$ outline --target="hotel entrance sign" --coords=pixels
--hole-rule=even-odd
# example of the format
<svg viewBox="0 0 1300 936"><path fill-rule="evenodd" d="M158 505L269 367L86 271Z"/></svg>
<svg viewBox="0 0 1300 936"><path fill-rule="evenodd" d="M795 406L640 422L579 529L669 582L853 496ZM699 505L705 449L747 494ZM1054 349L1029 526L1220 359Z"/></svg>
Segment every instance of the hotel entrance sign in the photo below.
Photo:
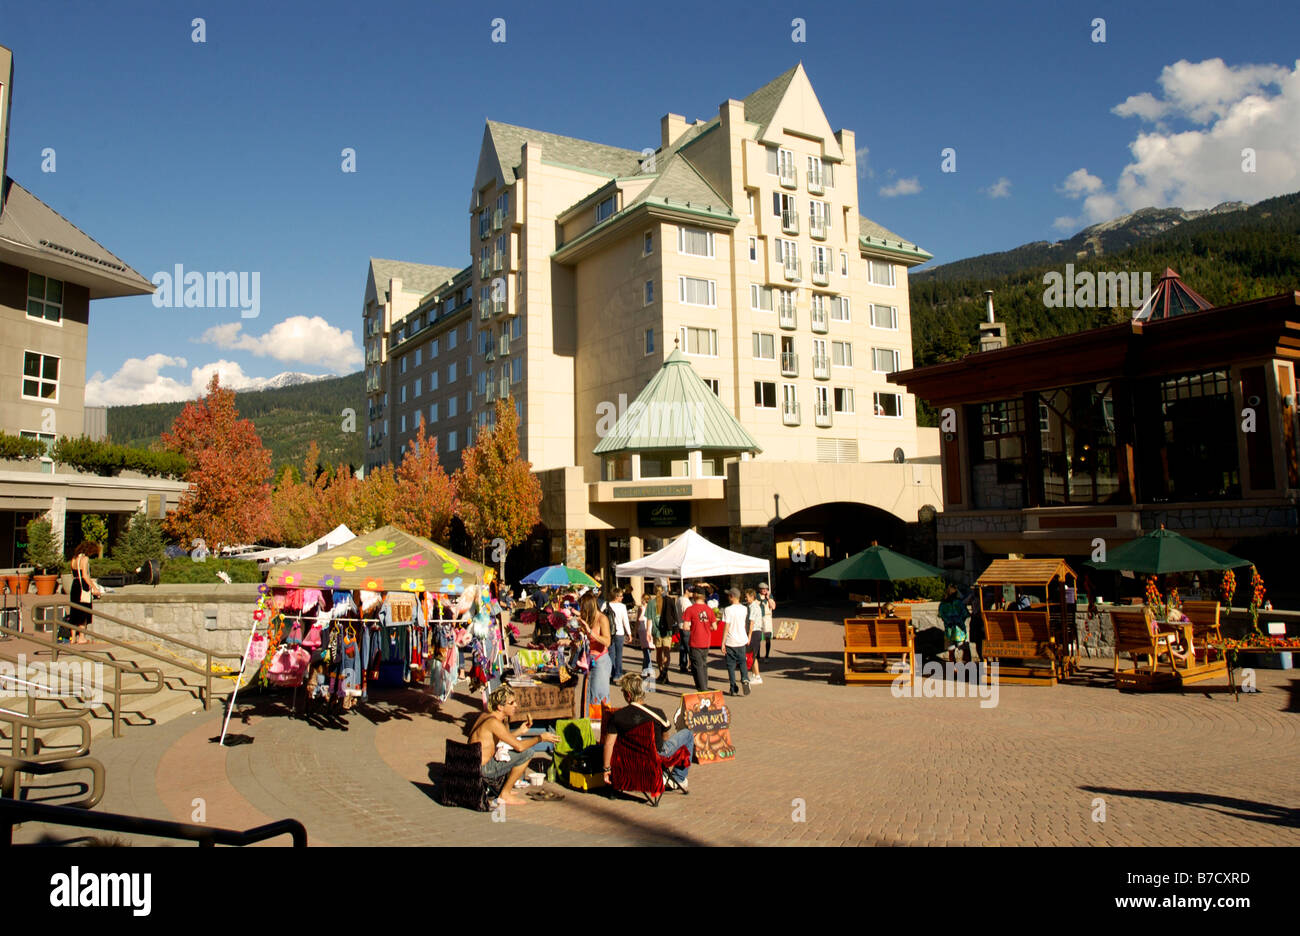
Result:
<svg viewBox="0 0 1300 936"><path fill-rule="evenodd" d="M674 497L692 497L693 489L692 484L679 484L677 485L644 485L613 488L614 499L626 499Z"/></svg>

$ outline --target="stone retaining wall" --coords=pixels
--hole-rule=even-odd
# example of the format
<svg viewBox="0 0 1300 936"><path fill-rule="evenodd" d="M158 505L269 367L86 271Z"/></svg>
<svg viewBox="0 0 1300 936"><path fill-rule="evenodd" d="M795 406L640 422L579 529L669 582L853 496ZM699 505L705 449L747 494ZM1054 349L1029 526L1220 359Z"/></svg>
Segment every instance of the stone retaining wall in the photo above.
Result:
<svg viewBox="0 0 1300 936"><path fill-rule="evenodd" d="M215 651L242 654L246 648L258 595L257 584L186 585L130 586L119 589L96 600L93 606L99 611ZM149 636L117 625L103 617L97 617L91 628L108 636L147 643ZM183 656L202 658L188 649L168 644L168 649Z"/></svg>

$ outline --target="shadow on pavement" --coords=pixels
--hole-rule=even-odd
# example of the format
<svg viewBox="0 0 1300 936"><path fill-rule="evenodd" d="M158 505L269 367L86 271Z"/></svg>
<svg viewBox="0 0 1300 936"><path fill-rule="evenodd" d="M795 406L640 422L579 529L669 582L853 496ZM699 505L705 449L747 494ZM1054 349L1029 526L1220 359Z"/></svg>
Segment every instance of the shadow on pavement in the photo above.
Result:
<svg viewBox="0 0 1300 936"><path fill-rule="evenodd" d="M1272 804L1232 797L1211 794L1153 790L1138 790L1091 786L1079 788L1087 792L1152 800L1201 808L1234 818L1281 826L1300 827L1300 810Z"/></svg>

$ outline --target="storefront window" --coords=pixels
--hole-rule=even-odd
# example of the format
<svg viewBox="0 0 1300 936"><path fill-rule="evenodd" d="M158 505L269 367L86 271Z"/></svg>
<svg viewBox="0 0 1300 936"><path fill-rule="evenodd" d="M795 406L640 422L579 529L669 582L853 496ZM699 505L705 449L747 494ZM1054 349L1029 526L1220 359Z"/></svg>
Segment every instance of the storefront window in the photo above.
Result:
<svg viewBox="0 0 1300 936"><path fill-rule="evenodd" d="M1138 428L1138 448L1142 466L1142 498L1153 501L1204 500L1239 497L1241 491L1237 444L1238 423L1228 371L1218 370L1164 378L1144 389L1148 408Z"/></svg>
<svg viewBox="0 0 1300 936"><path fill-rule="evenodd" d="M1038 394L1039 427L1042 456L1042 501L1044 505L1102 504L1115 502L1120 496L1113 393L1109 381L1047 391Z"/></svg>
<svg viewBox="0 0 1300 936"><path fill-rule="evenodd" d="M603 461L603 481L632 481L632 470L631 455L627 453L622 453L605 457Z"/></svg>

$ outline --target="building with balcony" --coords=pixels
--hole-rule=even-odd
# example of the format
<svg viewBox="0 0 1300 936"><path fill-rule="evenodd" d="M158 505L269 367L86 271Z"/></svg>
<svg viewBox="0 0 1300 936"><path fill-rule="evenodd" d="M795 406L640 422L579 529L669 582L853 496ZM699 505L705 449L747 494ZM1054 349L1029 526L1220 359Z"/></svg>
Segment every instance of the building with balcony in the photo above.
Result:
<svg viewBox="0 0 1300 936"><path fill-rule="evenodd" d="M1300 292L1213 308L1168 269L1131 322L1007 347L999 340L959 361L892 373L888 379L929 402L949 419L941 440L945 507L936 524L940 559L946 566L972 574L986 567L989 558L1015 553L1089 559L1099 538L1111 547L1162 526L1252 559L1250 541L1260 536L1294 541L1300 481L1296 398L1300 337ZM991 317L985 331L1006 334Z"/></svg>
<svg viewBox="0 0 1300 936"><path fill-rule="evenodd" d="M563 561L602 574L689 526L729 546L786 558L796 537L808 553L842 555L873 540L899 544L923 506L939 506L937 433L916 427L914 399L887 381L888 373L912 365L906 272L931 255L859 214L854 133L832 130L801 64L746 97L724 101L711 119L692 122L671 112L660 120L660 147L646 153L488 120L468 203L470 263L415 299L409 282L381 284L373 260L364 315L377 321L375 398L384 409L373 464L396 459L418 419L426 419L448 469L454 469L473 429L491 423L495 400L510 397L521 416L521 451L542 478L543 520L527 561ZM669 433L663 444L642 448L644 433L616 451L604 445L610 431L665 370L689 375L714 397L708 413L725 412L753 444L716 456ZM437 393L448 393L448 367L457 374L453 408L431 398L427 367L438 360ZM453 350L441 336L461 321L449 318L467 299L474 303ZM651 524L642 505L669 504ZM411 296L385 311L403 289Z"/></svg>
<svg viewBox="0 0 1300 936"><path fill-rule="evenodd" d="M86 363L91 301L152 293L154 286L122 260L6 174L14 71L11 51L0 46L0 379L0 430L53 444L58 436L104 436L104 409L85 407ZM0 461L0 568L22 563L27 522L48 514L58 540L70 529L71 547L79 543L80 515L95 512L107 518L113 541L121 524L141 507L157 518L176 505L185 484L125 473L115 477L104 477L64 468L44 459Z"/></svg>

